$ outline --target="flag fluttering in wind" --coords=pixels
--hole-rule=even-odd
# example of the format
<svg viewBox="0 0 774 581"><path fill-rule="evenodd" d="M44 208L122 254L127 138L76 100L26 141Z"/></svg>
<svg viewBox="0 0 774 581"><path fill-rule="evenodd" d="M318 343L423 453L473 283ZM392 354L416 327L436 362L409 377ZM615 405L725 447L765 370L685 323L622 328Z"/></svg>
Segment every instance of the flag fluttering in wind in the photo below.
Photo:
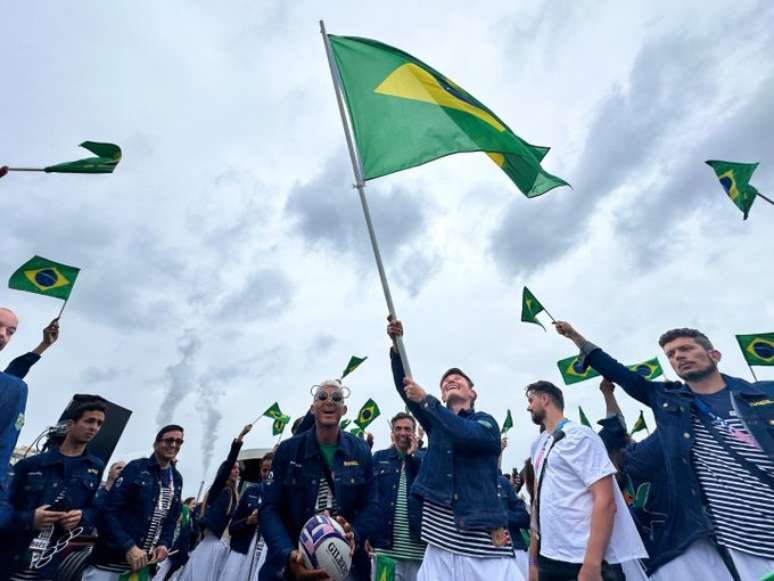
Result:
<svg viewBox="0 0 774 581"><path fill-rule="evenodd" d="M653 380L662 375L663 375L663 371L657 358L655 357L644 362L632 365L627 368L636 373L648 380Z"/></svg>
<svg viewBox="0 0 774 581"><path fill-rule="evenodd" d="M375 581L395 581L396 561L388 556L382 555L376 555L375 560L375 575L374 577Z"/></svg>
<svg viewBox="0 0 774 581"><path fill-rule="evenodd" d="M290 418L286 415L281 412L278 402L274 402L264 413L263 416L276 420L281 420L287 423Z"/></svg>
<svg viewBox="0 0 774 581"><path fill-rule="evenodd" d="M363 439L365 439L365 430L360 428L356 426L350 430L350 433L356 437Z"/></svg>
<svg viewBox="0 0 774 581"><path fill-rule="evenodd" d="M544 326L536 317L538 313L545 311L544 307L542 305L530 290L525 286L523 290L521 321L540 325L545 330L546 330Z"/></svg>
<svg viewBox="0 0 774 581"><path fill-rule="evenodd" d="M365 404L361 408L358 413L358 415L354 422L357 426L363 430L381 414L378 406L375 401L369 398Z"/></svg>
<svg viewBox="0 0 774 581"><path fill-rule="evenodd" d="M508 432L513 426L513 422L511 412L509 408L507 411L506 417L504 421L502 426L501 433L504 434Z"/></svg>
<svg viewBox="0 0 774 581"><path fill-rule="evenodd" d="M557 364L565 384L570 385L601 375L589 366L584 370L579 363L577 355L560 360Z"/></svg>
<svg viewBox="0 0 774 581"><path fill-rule="evenodd" d="M290 416L282 416L282 417L275 419L272 424L272 432L273 436L277 436L283 433L285 428L290 420Z"/></svg>
<svg viewBox="0 0 774 581"><path fill-rule="evenodd" d="M644 412L641 410L639 415L629 435L633 435L636 433L644 430L650 433L646 423L644 416Z"/></svg>
<svg viewBox="0 0 774 581"><path fill-rule="evenodd" d="M112 173L117 165L121 161L122 153L120 147L114 144L86 141L79 145L97 156L58 164L43 168L46 173L80 173L95 174Z"/></svg>
<svg viewBox="0 0 774 581"><path fill-rule="evenodd" d="M366 360L367 360L367 356L362 358L356 357L357 356L352 356L349 361L341 376L341 380L342 379L351 373L357 368Z"/></svg>
<svg viewBox="0 0 774 581"><path fill-rule="evenodd" d="M39 256L35 256L13 272L9 280L9 288L55 297L66 301L71 293L80 269L52 261Z"/></svg>
<svg viewBox="0 0 774 581"><path fill-rule="evenodd" d="M743 355L750 366L774 366L774 333L758 333L760 334L740 335L735 335L742 351Z"/></svg>
<svg viewBox="0 0 774 581"><path fill-rule="evenodd" d="M734 203L743 213L743 219L746 220L752 205L759 193L749 182L753 174L759 163L743 163L715 160L710 160L705 162L713 168L718 178L726 193Z"/></svg>
<svg viewBox="0 0 774 581"><path fill-rule="evenodd" d="M398 49L370 39L328 35L330 44L343 87L365 180L371 179L420 165L447 155L462 152L486 152L527 197L536 197L555 187L568 185L565 181L544 171L540 165L550 148L530 145L518 136L489 109L454 82L416 58Z"/></svg>
<svg viewBox="0 0 774 581"><path fill-rule="evenodd" d="M578 407L579 411L580 423L585 426L590 427L592 427L591 424L583 410L581 406Z"/></svg>

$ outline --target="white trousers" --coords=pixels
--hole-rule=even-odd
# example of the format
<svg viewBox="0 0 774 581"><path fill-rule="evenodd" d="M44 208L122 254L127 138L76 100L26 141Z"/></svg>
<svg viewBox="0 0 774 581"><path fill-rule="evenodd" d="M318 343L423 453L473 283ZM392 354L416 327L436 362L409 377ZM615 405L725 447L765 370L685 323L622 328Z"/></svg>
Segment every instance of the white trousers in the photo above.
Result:
<svg viewBox="0 0 774 581"><path fill-rule="evenodd" d="M114 573L97 569L90 565L84 572L81 581L117 581L122 573Z"/></svg>
<svg viewBox="0 0 774 581"><path fill-rule="evenodd" d="M734 581L724 562L712 543L707 539L699 539L690 545L685 553L658 569L650 578L654 581L671 581L679 579L698 579L709 581ZM766 575L774 571L774 560L758 557L733 549L728 549L742 581L758 581Z"/></svg>
<svg viewBox="0 0 774 581"><path fill-rule="evenodd" d="M620 564L625 575L626 581L648 581L648 577L643 566L639 560L631 560L620 563Z"/></svg>
<svg viewBox="0 0 774 581"><path fill-rule="evenodd" d="M219 581L257 581L259 572L262 565L265 560L267 551L265 545L259 555L255 555L258 536L254 534L248 549L247 554L242 554L231 550L226 559L220 576Z"/></svg>
<svg viewBox="0 0 774 581"><path fill-rule="evenodd" d="M768 574L774 572L774 560L755 556L733 549L729 549L729 551L742 581L758 581Z"/></svg>
<svg viewBox="0 0 774 581"><path fill-rule="evenodd" d="M226 557L229 549L228 544L224 541L207 532L203 539L190 554L189 560L174 578L180 581L218 581Z"/></svg>
<svg viewBox="0 0 774 581"><path fill-rule="evenodd" d="M527 581L518 566L515 558L511 557L477 558L458 555L442 549L428 545L421 567L418 572L417 581Z"/></svg>
<svg viewBox="0 0 774 581"><path fill-rule="evenodd" d="M528 552L525 550L515 550L515 559L520 572L521 572L527 580L529 576L529 563Z"/></svg>

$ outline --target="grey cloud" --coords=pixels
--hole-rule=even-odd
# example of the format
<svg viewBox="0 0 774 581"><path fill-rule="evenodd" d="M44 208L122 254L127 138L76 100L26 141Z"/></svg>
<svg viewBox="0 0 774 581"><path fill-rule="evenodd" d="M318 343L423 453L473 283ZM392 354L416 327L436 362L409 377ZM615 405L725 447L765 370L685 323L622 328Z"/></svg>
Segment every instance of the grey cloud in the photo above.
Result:
<svg viewBox="0 0 774 581"><path fill-rule="evenodd" d="M307 354L313 356L319 356L328 352L337 341L336 337L322 334L315 337L311 344L307 349Z"/></svg>
<svg viewBox="0 0 774 581"><path fill-rule="evenodd" d="M410 297L414 298L420 293L425 284L427 284L441 268L441 257L436 253L421 250L417 250L408 254L401 259L396 270L397 280L400 285L407 291Z"/></svg>
<svg viewBox="0 0 774 581"><path fill-rule="evenodd" d="M81 371L81 381L86 384L106 383L111 382L121 377L129 377L133 375L133 371L131 368L109 367L105 368L89 367Z"/></svg>
<svg viewBox="0 0 774 581"><path fill-rule="evenodd" d="M291 303L293 288L291 283L281 270L273 269L261 269L255 272L251 272L252 268L245 269L249 274L242 288L226 297L220 306L219 311L222 316L231 319L252 320L275 316L284 312Z"/></svg>
<svg viewBox="0 0 774 581"><path fill-rule="evenodd" d="M157 414L157 423L160 427L171 422L177 407L189 392L197 386L195 364L196 358L201 349L202 343L196 331L190 328L185 330L178 340L178 350L180 357L180 361L165 368L165 374L169 381L169 386Z"/></svg>

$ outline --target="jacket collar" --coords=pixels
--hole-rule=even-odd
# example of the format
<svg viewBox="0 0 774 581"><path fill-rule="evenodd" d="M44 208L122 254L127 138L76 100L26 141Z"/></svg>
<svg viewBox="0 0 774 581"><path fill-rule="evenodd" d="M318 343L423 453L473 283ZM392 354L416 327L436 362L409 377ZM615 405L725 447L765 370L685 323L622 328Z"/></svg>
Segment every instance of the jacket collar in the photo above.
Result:
<svg viewBox="0 0 774 581"><path fill-rule="evenodd" d="M721 375L725 382L726 386L730 391L739 393L743 395L756 396L761 396L766 394L755 385L743 379L722 374ZM668 382L672 384L668 390L672 393L693 397L696 395L685 383L679 382Z"/></svg>
<svg viewBox="0 0 774 581"><path fill-rule="evenodd" d="M314 426L306 431L303 436L304 440L305 451L304 460L321 454L319 443L316 437L316 429ZM343 431L339 427L337 438L337 451L341 451L346 457L352 457L352 445L350 440L344 435Z"/></svg>
<svg viewBox="0 0 774 581"><path fill-rule="evenodd" d="M42 466L50 466L58 463L62 463L65 456L59 452L58 448L54 448L46 451L45 453L40 456L40 461ZM95 464L95 457L90 454L87 448L82 455L77 457L80 461Z"/></svg>

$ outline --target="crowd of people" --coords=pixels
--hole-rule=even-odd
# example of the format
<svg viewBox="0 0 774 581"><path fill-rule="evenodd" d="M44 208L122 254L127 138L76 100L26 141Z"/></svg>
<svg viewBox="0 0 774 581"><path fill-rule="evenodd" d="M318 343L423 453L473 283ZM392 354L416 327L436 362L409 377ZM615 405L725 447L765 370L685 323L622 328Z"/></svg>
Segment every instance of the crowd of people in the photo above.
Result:
<svg viewBox="0 0 774 581"><path fill-rule="evenodd" d="M441 376L436 396L406 375L394 345L388 354L396 389L407 410L391 418L391 446L373 452L373 439L361 438L341 429L349 390L338 380L326 380L313 387L310 411L293 425L293 434L261 459L261 481L245 486L238 457L250 424L240 431L203 499L182 498L183 481L175 465L186 435L182 425L166 425L155 435L150 456L112 465L103 483L104 462L89 452L89 445L106 421L107 407L97 398L69 408L63 437L50 442L44 451L7 467L25 416L27 371L58 338L58 320L47 326L40 346L10 363L0 381L0 580L60 580L65 558L77 544L83 563L77 577L87 581L119 581L134 572L163 581L261 581L328 578L323 570L310 568L299 548L299 535L307 520L322 513L338 520L351 550L350 580L373 580L375 560L390 560L396 581L451 581L676 580L687 579L757 581L774 572L774 381L751 382L719 373L720 354L704 334L692 328L667 331L658 341L680 381L650 381L619 363L564 322L556 321L556 331L578 345L580 366L593 368L603 377L600 388L608 412L597 431L566 418L562 389L543 379L524 386L525 405L539 431L523 470L503 475L500 462L506 441L494 416L477 407L478 387L462 369L451 368ZM617 399L615 385L652 410L658 427L640 442L632 439ZM8 344L19 323L15 314L4 307L0 311L0 350ZM402 323L391 320L386 330L393 342L404 333Z"/></svg>

